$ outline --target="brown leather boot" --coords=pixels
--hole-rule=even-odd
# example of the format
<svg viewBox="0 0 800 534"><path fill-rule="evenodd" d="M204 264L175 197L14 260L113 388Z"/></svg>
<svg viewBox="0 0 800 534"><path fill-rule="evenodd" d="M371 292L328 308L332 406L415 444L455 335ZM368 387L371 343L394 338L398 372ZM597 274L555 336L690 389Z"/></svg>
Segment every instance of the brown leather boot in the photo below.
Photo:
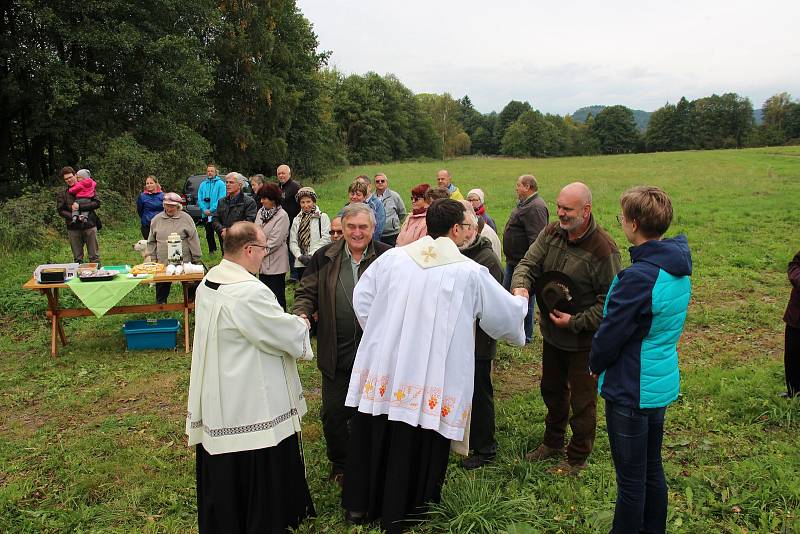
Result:
<svg viewBox="0 0 800 534"><path fill-rule="evenodd" d="M541 461L550 458L560 457L565 453L563 448L558 449L550 447L542 443L536 449L525 454L525 459L528 461Z"/></svg>

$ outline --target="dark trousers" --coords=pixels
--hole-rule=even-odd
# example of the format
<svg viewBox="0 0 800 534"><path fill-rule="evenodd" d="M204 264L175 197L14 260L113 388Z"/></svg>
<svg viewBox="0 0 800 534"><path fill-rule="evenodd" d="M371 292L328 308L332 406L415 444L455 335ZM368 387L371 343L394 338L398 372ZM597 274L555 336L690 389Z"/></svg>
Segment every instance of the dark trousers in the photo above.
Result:
<svg viewBox="0 0 800 534"><path fill-rule="evenodd" d="M568 460L573 463L581 463L587 459L593 447L596 429L596 395L597 380L588 373L588 350L575 352L564 351L544 341L541 387L542 398L548 410L545 422L544 444L550 447L560 449L564 444L567 422L572 430L572 436L566 451Z"/></svg>
<svg viewBox="0 0 800 534"><path fill-rule="evenodd" d="M423 519L429 503L439 503L447 469L451 442L436 431L389 420L387 415L373 416L357 412L352 420L352 439L349 446L349 453L342 494L342 506L347 510L355 512L366 512L368 521L380 520L380 527L389 534L400 533L413 526L413 522Z"/></svg>
<svg viewBox="0 0 800 534"><path fill-rule="evenodd" d="M535 298L532 287L529 291L528 312L524 320L524 327L526 343L530 343L533 336L533 329L535 321L535 312L534 310ZM505 289L509 291L511 290L511 283L514 270L518 264L507 263L506 265L503 282Z"/></svg>
<svg viewBox="0 0 800 534"><path fill-rule="evenodd" d="M158 304L163 304L167 303L167 302L171 287L171 282L160 282L155 284L156 302Z"/></svg>
<svg viewBox="0 0 800 534"><path fill-rule="evenodd" d="M214 253L217 249L215 238L216 233L213 226L213 222L206 220L204 224L209 253ZM220 235L220 249L222 246L222 239Z"/></svg>
<svg viewBox="0 0 800 534"><path fill-rule="evenodd" d="M396 242L399 235L400 234L393 234L395 235L386 236L382 236L380 240L382 242L390 246L394 247L396 246Z"/></svg>
<svg viewBox="0 0 800 534"><path fill-rule="evenodd" d="M156 304L163 304L167 303L172 283L170 282L160 282L155 284L156 300ZM188 283L188 297L189 301L194 301L197 288L200 283Z"/></svg>
<svg viewBox="0 0 800 534"><path fill-rule="evenodd" d="M142 239L146 240L149 238L150 228L151 225L149 223L147 224L142 224L140 228L141 230Z"/></svg>
<svg viewBox="0 0 800 534"><path fill-rule="evenodd" d="M791 397L800 394L800 328L796 328L787 324L784 336L783 355L783 368L786 374L786 391Z"/></svg>
<svg viewBox="0 0 800 534"><path fill-rule="evenodd" d="M281 307L286 311L285 279L285 273L281 273L279 274L274 274L270 275L266 274L259 274L259 279L272 291Z"/></svg>
<svg viewBox="0 0 800 534"><path fill-rule="evenodd" d="M616 472L617 488L617 498L612 533L624 534L631 533L664 533L666 529L668 494L661 456L665 412L666 408L640 409L623 406L606 400L606 421L612 457Z"/></svg>
<svg viewBox="0 0 800 534"><path fill-rule="evenodd" d="M350 381L351 371L337 370L334 379L332 380L323 375L322 380L322 397L321 416L326 445L327 456L332 466L332 473L344 473L348 450L348 441L350 433L350 420L356 412L356 408L344 406Z"/></svg>
<svg viewBox="0 0 800 534"><path fill-rule="evenodd" d="M495 414L493 394L493 387L491 379L492 360L475 360L474 388L472 406L469 446L476 454L491 456L495 455L497 450L497 444L495 440Z"/></svg>
<svg viewBox="0 0 800 534"><path fill-rule="evenodd" d="M295 264L295 259L296 259L291 250L291 248L288 249L289 259L289 263L290 267L289 276L290 280L300 281L300 275L298 272L298 268L294 266ZM287 246L289 241L287 237Z"/></svg>

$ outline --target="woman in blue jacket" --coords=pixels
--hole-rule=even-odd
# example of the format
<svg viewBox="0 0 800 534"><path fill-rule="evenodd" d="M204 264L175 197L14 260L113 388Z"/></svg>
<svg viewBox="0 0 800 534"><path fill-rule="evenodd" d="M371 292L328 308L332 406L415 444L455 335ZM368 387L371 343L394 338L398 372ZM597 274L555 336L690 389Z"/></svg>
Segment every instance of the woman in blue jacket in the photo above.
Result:
<svg viewBox="0 0 800 534"><path fill-rule="evenodd" d="M152 218L163 210L163 195L160 185L155 176L150 175L146 177L144 190L139 196L137 200L137 212L140 218L142 239L148 240L150 231L150 225Z"/></svg>
<svg viewBox="0 0 800 534"><path fill-rule="evenodd" d="M640 186L627 191L621 197L622 214L618 218L627 239L633 245L630 249L632 265L616 275L606 298L603 320L593 339L589 360L590 372L599 376L598 387L600 395L605 399L607 428L618 488L612 533L649 532L665 532L667 512L667 488L661 457L665 409L679 394L679 378L677 344L682 332L690 296L691 255L684 234L671 239L661 239L672 222L673 212L669 196L659 188Z"/></svg>

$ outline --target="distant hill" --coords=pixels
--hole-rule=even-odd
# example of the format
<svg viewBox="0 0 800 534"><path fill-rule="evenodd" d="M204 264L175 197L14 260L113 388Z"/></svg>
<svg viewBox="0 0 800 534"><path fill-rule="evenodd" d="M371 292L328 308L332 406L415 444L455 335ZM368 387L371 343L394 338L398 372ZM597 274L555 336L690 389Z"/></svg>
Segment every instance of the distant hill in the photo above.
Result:
<svg viewBox="0 0 800 534"><path fill-rule="evenodd" d="M572 119L577 122L585 122L588 115L590 112L594 117L607 106L599 105L594 105L581 108L576 111L572 114ZM649 123L652 112L649 112L641 110L632 110L637 127L640 131L644 131Z"/></svg>
<svg viewBox="0 0 800 534"><path fill-rule="evenodd" d="M594 105L592 106L582 107L574 112L571 117L575 122L585 122L588 115L590 112L594 117L607 106L599 105ZM642 131L646 130L652 112L649 112L641 110L632 110L636 124L639 130ZM754 120L756 125L761 125L763 121L762 112L760 108L754 108L753 113Z"/></svg>

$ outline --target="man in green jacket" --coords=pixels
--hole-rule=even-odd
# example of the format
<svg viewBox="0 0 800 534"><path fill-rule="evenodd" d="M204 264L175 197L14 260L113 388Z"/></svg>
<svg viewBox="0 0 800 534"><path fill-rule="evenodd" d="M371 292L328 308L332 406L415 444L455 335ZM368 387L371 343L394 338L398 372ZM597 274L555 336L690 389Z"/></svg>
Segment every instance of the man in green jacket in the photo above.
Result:
<svg viewBox="0 0 800 534"><path fill-rule="evenodd" d="M537 449L526 454L527 460L542 460L563 455L567 421L572 429L572 437L566 449L566 460L556 467L555 472L574 474L585 468L594 443L596 426L596 380L588 372L588 359L592 338L601 321L606 294L615 275L621 268L620 254L613 239L597 225L592 214L592 197L589 189L584 183L576 182L563 187L557 199L558 221L546 226L515 269L511 283L512 294L528 297L537 279L546 272L557 271L569 277L575 286L572 303L576 312L571 314L556 310L540 318L540 327L543 338L541 393L548 410L543 441Z"/></svg>
<svg viewBox="0 0 800 534"><path fill-rule="evenodd" d="M349 434L348 423L356 409L344 405L356 352L362 333L352 307L353 291L360 276L377 257L392 247L373 239L375 220L373 210L365 203L354 203L345 207L342 214L343 239L322 247L315 253L306 269L296 292L292 312L304 318L310 318L314 313L318 312L317 335L317 365L322 374L322 402L321 415L328 457L331 464L330 479L341 484L346 459Z"/></svg>

